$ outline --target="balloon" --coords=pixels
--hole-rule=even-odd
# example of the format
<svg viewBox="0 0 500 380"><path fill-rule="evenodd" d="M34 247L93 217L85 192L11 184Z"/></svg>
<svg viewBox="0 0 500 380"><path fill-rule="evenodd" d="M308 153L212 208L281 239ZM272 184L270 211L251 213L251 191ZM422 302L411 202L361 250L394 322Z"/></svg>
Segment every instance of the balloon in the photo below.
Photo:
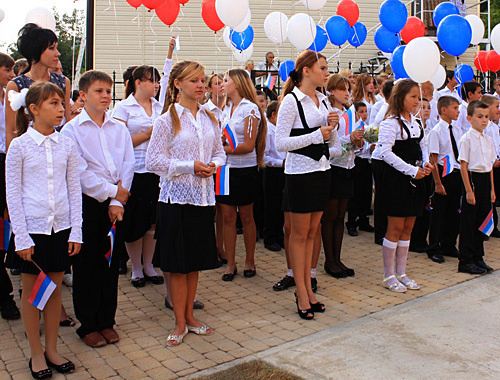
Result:
<svg viewBox="0 0 500 380"><path fill-rule="evenodd" d="M247 14L249 7L249 0L216 0L215 4L217 13L221 21L226 25L232 28L236 27L243 22Z"/></svg>
<svg viewBox="0 0 500 380"><path fill-rule="evenodd" d="M43 28L49 29L55 32L55 28L56 24L55 19L53 12L46 8L39 7L30 10L27 14L25 19L25 23L33 23Z"/></svg>
<svg viewBox="0 0 500 380"><path fill-rule="evenodd" d="M453 56L460 56L467 50L471 42L472 36L472 29L468 21L464 18L458 15L449 15L440 22L437 31L437 36L439 44L444 51Z"/></svg>
<svg viewBox="0 0 500 380"><path fill-rule="evenodd" d="M437 5L433 12L433 18L434 24L437 28L442 20L447 16L450 15L460 15L459 9L453 3L449 2L444 2Z"/></svg>
<svg viewBox="0 0 500 380"><path fill-rule="evenodd" d="M296 48L300 50L304 50L308 48L313 42L315 38L316 34L316 26L313 19L305 13L299 13L292 16L289 20L287 27L287 36L290 41Z"/></svg>
<svg viewBox="0 0 500 380"><path fill-rule="evenodd" d="M490 37L491 43L493 47L497 52L498 53L500 53L500 24L497 24L493 29Z"/></svg>
<svg viewBox="0 0 500 380"><path fill-rule="evenodd" d="M390 61L391 67L395 77L395 79L398 79L409 78L409 77L404 67L403 62L403 55L406 48L406 46L400 46L395 49L393 53Z"/></svg>
<svg viewBox="0 0 500 380"><path fill-rule="evenodd" d="M336 14L345 18L348 22L352 28L357 22L359 18L359 8L355 1L351 0L341 0L338 4Z"/></svg>
<svg viewBox="0 0 500 380"><path fill-rule="evenodd" d="M321 52L326 46L328 42L328 36L325 30L321 27L317 25L316 26L316 34L314 42L312 44L308 49L317 52Z"/></svg>
<svg viewBox="0 0 500 380"><path fill-rule="evenodd" d="M141 4L142 6L142 0L126 0L128 4L137 9Z"/></svg>
<svg viewBox="0 0 500 380"><path fill-rule="evenodd" d="M419 37L414 39L407 45L403 55L403 65L409 77L417 83L423 83L429 81L434 75L438 69L440 62L440 53L436 44L430 39L426 37Z"/></svg>
<svg viewBox="0 0 500 380"><path fill-rule="evenodd" d="M155 9L161 6L166 1L164 0L143 0L142 2L144 6L151 10Z"/></svg>
<svg viewBox="0 0 500 380"><path fill-rule="evenodd" d="M476 45L480 43L480 42L483 38L485 30L485 27L483 22L478 16L474 15L468 15L464 17L469 23L472 29L472 38L471 43L472 45Z"/></svg>
<svg viewBox="0 0 500 380"><path fill-rule="evenodd" d="M264 24L264 29L265 33L268 38L272 42L276 44L281 44L285 42L287 38L287 26L289 19L284 13L280 12L271 12L266 18Z"/></svg>
<svg viewBox="0 0 500 380"><path fill-rule="evenodd" d="M251 45L245 50L241 51L237 49L233 48L232 50L234 58L240 62L244 62L243 63L247 61L251 58L253 54L254 48L253 44L249 44Z"/></svg>
<svg viewBox="0 0 500 380"><path fill-rule="evenodd" d="M326 5L327 0L300 0L302 4L308 8L310 10L318 10L324 7L325 3Z"/></svg>
<svg viewBox="0 0 500 380"><path fill-rule="evenodd" d="M492 50L487 53L486 62L489 68L492 72L496 72L500 71L500 55L494 50Z"/></svg>
<svg viewBox="0 0 500 380"><path fill-rule="evenodd" d="M331 17L326 21L325 26L328 36L330 40L333 45L340 46L346 42L349 36L350 28L349 24L345 18L341 16L336 15Z"/></svg>
<svg viewBox="0 0 500 380"><path fill-rule="evenodd" d="M5 13L1 8L0 10L0 22L2 22L5 17Z"/></svg>
<svg viewBox="0 0 500 380"><path fill-rule="evenodd" d="M423 37L425 33L425 28L424 24L420 18L412 16L407 19L407 21L405 25L401 32L401 37L406 44L415 38L419 37Z"/></svg>
<svg viewBox="0 0 500 380"><path fill-rule="evenodd" d="M436 90L443 86L445 84L446 78L446 71L442 65L439 65L438 69L434 75L430 80Z"/></svg>
<svg viewBox="0 0 500 380"><path fill-rule="evenodd" d="M350 29L350 33L348 39L349 43L354 47L358 47L362 45L366 40L367 36L367 30L366 26L362 23L358 22Z"/></svg>
<svg viewBox="0 0 500 380"><path fill-rule="evenodd" d="M396 47L400 46L400 41L399 37L397 33L390 32L385 26L380 26L376 31L374 35L374 40L377 47L383 52L388 53L392 53ZM393 0L388 0L391 1Z"/></svg>
<svg viewBox="0 0 500 380"><path fill-rule="evenodd" d="M394 33L398 33L402 30L406 23L408 16L408 12L406 7L401 1L397 0L387 0L380 6L379 13L379 19L382 25L386 27L389 31Z"/></svg>
<svg viewBox="0 0 500 380"><path fill-rule="evenodd" d="M223 35L223 39L226 46L230 49L232 49L232 45L230 37L231 30L229 27L225 27Z"/></svg>
<svg viewBox="0 0 500 380"><path fill-rule="evenodd" d="M170 26L175 22L179 13L180 9L180 3L176 0L163 0L164 1L160 6L155 9L156 14L165 25Z"/></svg>
<svg viewBox="0 0 500 380"><path fill-rule="evenodd" d="M290 72L295 69L295 62L291 60L287 60L283 62L282 62L279 68L279 75L282 81L284 82L288 79L289 75Z"/></svg>
<svg viewBox="0 0 500 380"><path fill-rule="evenodd" d="M461 83L460 85L456 87L458 93L461 99L463 99L462 94L462 90L461 92L462 87Z"/></svg>
<svg viewBox="0 0 500 380"><path fill-rule="evenodd" d="M184 5L190 0L177 0L180 4Z"/></svg>
<svg viewBox="0 0 500 380"><path fill-rule="evenodd" d="M454 72L455 77L457 81L460 85L466 82L471 81L474 79L474 72L471 66L465 64L461 64L456 67L456 68Z"/></svg>
<svg viewBox="0 0 500 380"><path fill-rule="evenodd" d="M254 33L253 28L249 25L245 31L243 32L236 32L232 29L230 33L230 38L232 42L232 46L233 46L238 50L242 51L248 49L251 44L252 44L254 37Z"/></svg>
<svg viewBox="0 0 500 380"><path fill-rule="evenodd" d="M207 26L212 30L216 32L223 28L225 26L219 18L215 9L215 0L203 0L201 14L204 21Z"/></svg>
<svg viewBox="0 0 500 380"><path fill-rule="evenodd" d="M474 60L474 64L477 69L481 72L484 73L488 71L489 71L489 67L488 67L486 59L488 54L488 52L484 51L480 51L475 55Z"/></svg>
<svg viewBox="0 0 500 380"><path fill-rule="evenodd" d="M247 14L245 18L242 23L232 29L237 32L243 32L247 29L250 24L251 18L251 13L250 9L248 9Z"/></svg>

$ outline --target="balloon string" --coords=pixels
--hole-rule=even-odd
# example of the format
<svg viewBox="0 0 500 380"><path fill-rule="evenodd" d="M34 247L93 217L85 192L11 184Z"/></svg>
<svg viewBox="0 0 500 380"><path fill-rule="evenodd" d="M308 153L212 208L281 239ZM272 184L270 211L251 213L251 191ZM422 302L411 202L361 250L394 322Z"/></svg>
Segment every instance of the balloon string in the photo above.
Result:
<svg viewBox="0 0 500 380"><path fill-rule="evenodd" d="M316 25L311 25L311 22L309 21L313 20L311 16L310 17L309 0L306 0L306 3L307 13L309 17L308 23L309 23L310 30L312 35L315 35L314 30L315 28L316 30ZM320 65L319 60L319 56L318 52L315 51L316 59L317 59L318 66ZM323 87L323 92L326 94L327 89L326 88L325 83L320 87ZM314 37L313 43L315 47L315 49L317 51L315 38Z"/></svg>

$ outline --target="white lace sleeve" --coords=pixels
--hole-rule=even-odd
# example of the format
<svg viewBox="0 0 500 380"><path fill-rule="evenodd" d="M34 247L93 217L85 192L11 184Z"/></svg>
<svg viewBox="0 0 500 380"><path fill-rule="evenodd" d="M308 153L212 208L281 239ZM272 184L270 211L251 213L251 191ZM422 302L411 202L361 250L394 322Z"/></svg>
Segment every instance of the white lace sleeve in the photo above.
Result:
<svg viewBox="0 0 500 380"><path fill-rule="evenodd" d="M82 194L79 175L78 160L78 156L77 149L72 140L68 139L71 142L70 147L70 151L68 155L67 178L68 195L70 208L70 213L71 231L68 242L83 243L82 236Z"/></svg>
<svg viewBox="0 0 500 380"><path fill-rule="evenodd" d="M331 137L329 141L329 150L330 158L342 157L342 149L341 145L340 140L338 137L338 131L334 130Z"/></svg>

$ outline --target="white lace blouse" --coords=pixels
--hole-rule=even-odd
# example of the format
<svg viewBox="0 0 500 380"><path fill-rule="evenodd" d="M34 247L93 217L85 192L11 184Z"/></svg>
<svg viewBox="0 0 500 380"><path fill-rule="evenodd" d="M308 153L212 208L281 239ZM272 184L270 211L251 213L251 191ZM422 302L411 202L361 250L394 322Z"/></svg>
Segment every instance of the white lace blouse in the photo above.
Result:
<svg viewBox="0 0 500 380"><path fill-rule="evenodd" d="M56 232L71 228L69 242L82 243L82 194L80 184L78 165L78 154L75 144L70 138L63 136L56 132L48 136L43 135L34 129L30 127L26 133L13 140L9 148L6 161L6 178L7 200L15 241L16 251L27 249L35 245L29 234L39 234L50 235L52 231Z"/></svg>
<svg viewBox="0 0 500 380"><path fill-rule="evenodd" d="M201 206L215 206L215 195L213 177L203 178L194 174L194 161L201 161L207 164L213 162L218 167L224 164L226 159L221 140L219 127L210 118L201 106L198 111L195 119L190 111L176 103L175 107L181 123L181 129L175 136L173 128L170 111L158 118L154 123L154 127L146 157L146 166L148 170L161 176L160 183L161 188L159 201L167 203L186 204Z"/></svg>

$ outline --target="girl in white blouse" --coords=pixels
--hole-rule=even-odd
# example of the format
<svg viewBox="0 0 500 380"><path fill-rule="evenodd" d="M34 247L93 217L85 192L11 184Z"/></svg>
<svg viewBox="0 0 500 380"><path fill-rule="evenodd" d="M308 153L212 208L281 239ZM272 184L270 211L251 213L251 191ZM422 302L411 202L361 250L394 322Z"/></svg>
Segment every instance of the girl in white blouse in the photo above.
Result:
<svg viewBox="0 0 500 380"><path fill-rule="evenodd" d="M227 155L227 163L230 167L229 188L229 195L217 195L217 202L221 204L224 224L224 243L227 260L227 266L226 273L222 276L223 281L232 281L237 272L235 260L236 228L237 209L239 212L244 231L244 238L246 254L244 276L248 278L255 276L256 272L254 258L256 239L256 228L253 215L253 204L256 199L258 190L258 167L264 167L264 156L267 131L266 119L258 103L255 89L250 79L243 69L232 69L225 74L223 88L229 100L224 110L223 119L223 128L228 124L234 129L239 144L233 151L230 145L226 143L224 149Z"/></svg>
<svg viewBox="0 0 500 380"><path fill-rule="evenodd" d="M225 163L225 157L220 137L220 131L215 117L198 104L204 93L205 83L204 68L199 63L191 61L181 61L173 66L167 92L168 112L156 120L146 158L147 169L161 176L161 187L158 207L157 242L156 248L160 255L162 271L166 272L176 321L174 329L167 339L167 346L175 346L181 343L184 336L190 331L200 335L212 335L213 330L197 321L193 314L193 308L200 270L214 269L218 267L213 221L215 198L213 175L217 167ZM174 102L179 94L179 104Z"/></svg>
<svg viewBox="0 0 500 380"><path fill-rule="evenodd" d="M363 102L367 105L368 115L368 120L370 120L371 110L372 106L376 103L374 92L376 84L375 78L368 74L362 73L357 76L354 88L352 92L352 100L353 104L357 102Z"/></svg>
<svg viewBox="0 0 500 380"><path fill-rule="evenodd" d="M82 240L82 203L78 164L78 156L76 146L70 138L60 135L55 130L55 126L60 125L64 114L64 94L60 88L50 82L39 82L32 85L26 95L25 106L20 108L17 114L18 137L13 140L7 155L6 168L7 201L13 230L15 237L15 248L18 255L24 260L21 265L22 281L22 316L31 351L29 366L34 378L47 378L51 373L50 366L63 373L73 372L75 365L57 353L57 342L61 304L61 286L64 272L69 265L69 256L74 256L80 251ZM45 355L40 340L40 325L39 310L27 301L31 293L40 272L39 266L57 286L43 309L45 328ZM33 123L28 129L28 119L25 113L25 107Z"/></svg>
<svg viewBox="0 0 500 380"><path fill-rule="evenodd" d="M424 185L422 179L430 174L433 166L428 163L428 158L421 153L425 151L424 140L424 130L417 122L413 115L419 105L420 90L417 83L409 79L400 80L395 86L390 97L386 119L381 123L378 142L373 155L384 162L380 179L376 184L383 206L387 213L388 225L382 248L384 267L383 285L391 291L400 292L405 292L409 289L415 290L419 289L418 284L406 275L406 266L411 234L416 218L422 214L425 192Z"/></svg>
<svg viewBox="0 0 500 380"><path fill-rule="evenodd" d="M125 123L131 135L135 157L135 164L134 177L131 189L131 194L125 206L124 220L122 225L126 248L132 264L131 282L134 287L144 287L146 280L155 284L161 284L165 281L155 270L152 263L155 247L154 239L157 203L159 194L159 178L156 174L148 172L145 165L146 153L153 128L153 123L161 114L163 106L154 98L159 90L160 75L154 67L142 65L136 68L127 84L126 93L127 98L116 105L113 111L113 117Z"/></svg>

